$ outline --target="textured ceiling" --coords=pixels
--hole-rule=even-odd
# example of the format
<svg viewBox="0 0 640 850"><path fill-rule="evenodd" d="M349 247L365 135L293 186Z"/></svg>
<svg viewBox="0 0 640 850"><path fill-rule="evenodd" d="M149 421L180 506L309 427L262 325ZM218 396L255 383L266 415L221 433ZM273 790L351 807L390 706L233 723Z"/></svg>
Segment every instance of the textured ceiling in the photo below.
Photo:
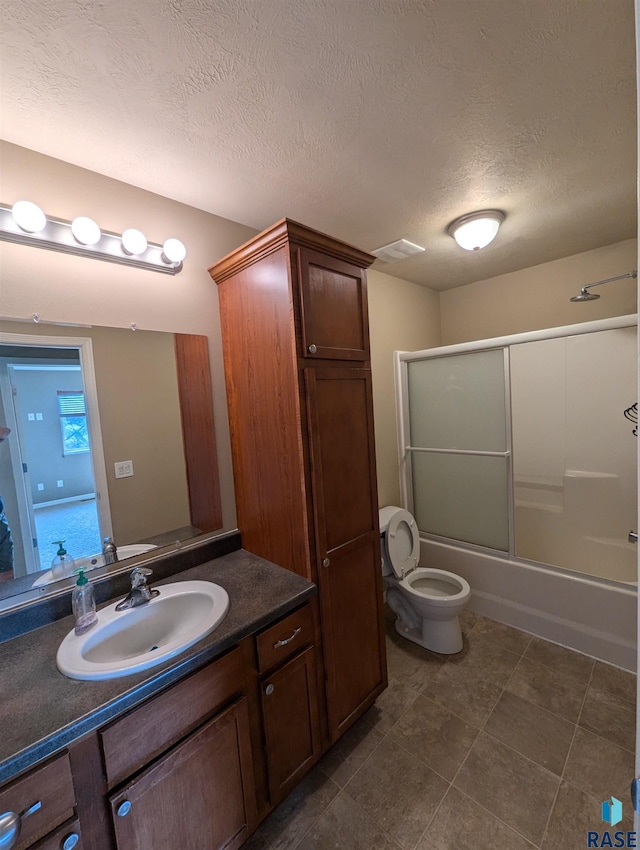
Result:
<svg viewBox="0 0 640 850"><path fill-rule="evenodd" d="M0 0L0 69L2 76L0 135L10 141L260 229L286 215L370 250L403 237L427 248L421 256L376 268L439 290L630 238L636 234L636 114L633 0L216 0ZM487 206L504 210L508 216L495 242L480 253L463 252L444 231L456 216Z"/></svg>

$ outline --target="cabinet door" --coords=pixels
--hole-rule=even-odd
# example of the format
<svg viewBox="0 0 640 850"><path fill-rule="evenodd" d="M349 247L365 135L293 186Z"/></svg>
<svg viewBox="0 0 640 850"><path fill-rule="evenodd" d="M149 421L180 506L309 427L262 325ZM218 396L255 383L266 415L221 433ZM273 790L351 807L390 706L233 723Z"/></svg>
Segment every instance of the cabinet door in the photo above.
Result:
<svg viewBox="0 0 640 850"><path fill-rule="evenodd" d="M316 535L317 573L321 610L330 739L336 740L386 685L382 600L382 583L372 415L371 374L366 369L306 368L305 373L310 431L312 470L311 474Z"/></svg>
<svg viewBox="0 0 640 850"><path fill-rule="evenodd" d="M181 847L190 850L214 850L239 847L247 837L255 822L255 803L248 714L244 697L213 719L110 798L118 850L174 850Z"/></svg>
<svg viewBox="0 0 640 850"><path fill-rule="evenodd" d="M289 792L320 755L320 737L314 648L310 647L273 673L262 682L261 690L268 768L270 801L273 806Z"/></svg>
<svg viewBox="0 0 640 850"><path fill-rule="evenodd" d="M366 274L362 268L306 248L298 248L298 274L301 305L303 356L315 358L366 361L370 358L366 288Z"/></svg>

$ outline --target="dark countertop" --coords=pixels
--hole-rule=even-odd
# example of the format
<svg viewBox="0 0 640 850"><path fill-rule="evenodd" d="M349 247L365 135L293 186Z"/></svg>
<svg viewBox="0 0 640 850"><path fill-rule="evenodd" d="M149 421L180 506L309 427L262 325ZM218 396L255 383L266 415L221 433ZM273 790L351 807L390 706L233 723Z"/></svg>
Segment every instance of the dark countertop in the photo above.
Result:
<svg viewBox="0 0 640 850"><path fill-rule="evenodd" d="M175 658L141 673L106 681L78 681L67 678L58 671L55 660L59 643L73 627L73 618L69 616L3 643L0 648L0 784L29 768L217 657L249 635L258 631L315 595L316 587L302 577L241 549L181 572L157 584L188 580L210 580L222 586L229 594L230 606L226 617L213 632Z"/></svg>

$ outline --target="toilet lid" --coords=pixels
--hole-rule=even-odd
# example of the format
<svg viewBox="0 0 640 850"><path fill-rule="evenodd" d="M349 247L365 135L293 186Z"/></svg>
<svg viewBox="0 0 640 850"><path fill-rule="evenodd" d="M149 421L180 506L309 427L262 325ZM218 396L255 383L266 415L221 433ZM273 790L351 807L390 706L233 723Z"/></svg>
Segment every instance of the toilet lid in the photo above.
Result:
<svg viewBox="0 0 640 850"><path fill-rule="evenodd" d="M388 557L394 572L399 579L409 571L417 566L420 546L417 526L414 518L408 511L400 509L390 518L385 537Z"/></svg>

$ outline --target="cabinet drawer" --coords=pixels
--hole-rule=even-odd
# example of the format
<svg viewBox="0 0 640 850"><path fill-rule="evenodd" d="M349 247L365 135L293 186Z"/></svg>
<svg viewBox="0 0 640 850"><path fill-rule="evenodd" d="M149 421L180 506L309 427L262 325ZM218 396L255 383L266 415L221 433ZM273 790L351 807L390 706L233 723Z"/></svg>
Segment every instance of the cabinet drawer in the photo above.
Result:
<svg viewBox="0 0 640 850"><path fill-rule="evenodd" d="M260 634L256 637L259 669L259 673L263 673L280 663L286 660L301 649L314 642L314 629L311 605L306 605L292 614L286 617Z"/></svg>
<svg viewBox="0 0 640 850"><path fill-rule="evenodd" d="M68 754L63 754L42 767L38 768L0 791L0 815L7 812L21 813L40 802L39 808L30 815L23 819L19 842L16 846L16 850L29 846L35 841L74 815L75 797Z"/></svg>
<svg viewBox="0 0 640 850"><path fill-rule="evenodd" d="M46 837L36 844L31 846L29 850L83 850L83 846L80 829L79 820L75 819L57 828L54 832L49 833Z"/></svg>
<svg viewBox="0 0 640 850"><path fill-rule="evenodd" d="M121 782L143 765L162 753L196 727L242 688L243 682L242 652L237 648L218 660L139 707L135 709L100 732L109 787Z"/></svg>

